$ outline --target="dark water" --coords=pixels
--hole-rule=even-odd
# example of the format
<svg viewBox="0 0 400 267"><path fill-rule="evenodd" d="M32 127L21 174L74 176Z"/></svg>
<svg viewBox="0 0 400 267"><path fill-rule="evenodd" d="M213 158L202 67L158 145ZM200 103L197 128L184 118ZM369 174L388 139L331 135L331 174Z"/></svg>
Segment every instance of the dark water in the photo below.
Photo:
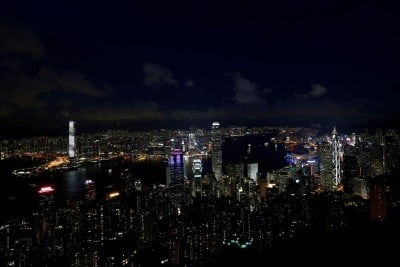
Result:
<svg viewBox="0 0 400 267"><path fill-rule="evenodd" d="M149 160L137 162L127 159L120 158L114 160L86 165L78 168L78 169L69 171L59 174L54 174L49 177L49 182L53 182L58 193L57 195L59 202L69 199L78 200L83 198L85 190L85 181L89 179L94 181L96 185L96 191L99 198L103 198L108 189L109 190L119 187L120 179L121 174L130 174L133 179L140 179L144 185L149 185L155 183L165 183L165 163L158 160Z"/></svg>
<svg viewBox="0 0 400 267"><path fill-rule="evenodd" d="M287 152L284 145L280 144L275 145L270 139L275 136L271 134L266 134L262 135L248 135L240 137L226 139L224 140L222 149L223 155L223 162L225 166L228 162L238 163L242 162L245 163L251 163L258 162L259 172L264 173L268 171L279 169L287 165L285 158L284 158Z"/></svg>
<svg viewBox="0 0 400 267"><path fill-rule="evenodd" d="M13 216L22 214L29 213L34 205L33 198L34 198L33 191L28 182L18 180L12 175L12 171L15 169L27 168L39 165L44 163L30 158L20 157L0 161L0 222L4 219Z"/></svg>
<svg viewBox="0 0 400 267"><path fill-rule="evenodd" d="M68 202L83 199L85 191L85 180L90 179L96 183L96 195L101 198L105 195L106 191L119 186L121 172L127 169L134 179L141 179L143 184L165 183L165 163L160 161L154 161L150 160L141 162L133 162L132 160L120 158L86 165L70 171L62 172L48 172L36 177L24 177L18 178L11 174L14 169L31 167L39 164L29 159L18 158L0 161L0 177L1 181L0 194L0 219L3 220L13 216L28 215L34 208L37 203L37 192L40 187L51 185L55 190L55 195L56 201L60 206Z"/></svg>

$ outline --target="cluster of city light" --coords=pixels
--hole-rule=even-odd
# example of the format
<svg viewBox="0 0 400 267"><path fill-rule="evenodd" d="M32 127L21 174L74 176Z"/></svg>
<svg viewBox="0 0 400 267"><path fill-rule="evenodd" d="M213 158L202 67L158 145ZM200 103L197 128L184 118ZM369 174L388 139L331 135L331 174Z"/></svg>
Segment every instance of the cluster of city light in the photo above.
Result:
<svg viewBox="0 0 400 267"><path fill-rule="evenodd" d="M94 183L93 180L89 179L87 179L86 181L85 179L85 184L88 185L89 184L93 184Z"/></svg>
<svg viewBox="0 0 400 267"><path fill-rule="evenodd" d="M69 144L68 145L68 154L70 158L74 158L76 153L76 148L75 131L75 122L73 121L69 121L69 133L68 140Z"/></svg>
<svg viewBox="0 0 400 267"><path fill-rule="evenodd" d="M120 195L120 193L116 191L117 192L112 192L108 194L108 198L111 199L116 197Z"/></svg>
<svg viewBox="0 0 400 267"><path fill-rule="evenodd" d="M332 158L333 167L332 173L334 177L333 178L333 183L336 187L337 186L341 183L341 168L340 163L341 147L340 142L338 138L336 128L334 127L332 134L332 147L333 145Z"/></svg>
<svg viewBox="0 0 400 267"><path fill-rule="evenodd" d="M253 241L253 238L252 238L245 242L240 242L239 237L237 237L227 242L223 241L224 246L225 244L229 246L236 246L242 249L244 249L252 245Z"/></svg>
<svg viewBox="0 0 400 267"><path fill-rule="evenodd" d="M54 168L67 163L69 162L68 158L64 156L59 156L61 157L58 157L52 161L46 164L45 169L49 169Z"/></svg>
<svg viewBox="0 0 400 267"><path fill-rule="evenodd" d="M54 191L54 188L51 186L44 186L39 189L38 193L41 194L52 192Z"/></svg>

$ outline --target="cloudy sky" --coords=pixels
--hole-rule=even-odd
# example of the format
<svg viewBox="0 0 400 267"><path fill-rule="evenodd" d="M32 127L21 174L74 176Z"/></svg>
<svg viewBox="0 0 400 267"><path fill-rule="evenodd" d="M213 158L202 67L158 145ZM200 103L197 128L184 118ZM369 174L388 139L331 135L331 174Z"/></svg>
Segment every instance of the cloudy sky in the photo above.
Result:
<svg viewBox="0 0 400 267"><path fill-rule="evenodd" d="M166 1L75 1L15 1L5 4L0 11L0 118L3 127L31 126L49 128L64 125L71 119L82 125L129 125L133 127L181 127L209 125L217 119L222 125L241 124L299 124L322 123L328 125L394 125L399 117L400 77L400 19L398 6L382 1L361 0L241 1L170 0Z"/></svg>

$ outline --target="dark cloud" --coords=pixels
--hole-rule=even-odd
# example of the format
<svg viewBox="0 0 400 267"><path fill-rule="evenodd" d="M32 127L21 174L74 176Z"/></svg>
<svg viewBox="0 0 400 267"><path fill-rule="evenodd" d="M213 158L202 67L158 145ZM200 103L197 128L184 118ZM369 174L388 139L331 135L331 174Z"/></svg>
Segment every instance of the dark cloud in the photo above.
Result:
<svg viewBox="0 0 400 267"><path fill-rule="evenodd" d="M186 81L185 82L185 87L191 87L195 86L195 84L192 80L188 80Z"/></svg>
<svg viewBox="0 0 400 267"><path fill-rule="evenodd" d="M388 110L384 111L381 107L375 104L373 100L365 97L356 99L349 98L344 100L337 100L327 97L322 98L310 97L310 94L305 94L304 97L297 95L287 99L281 99L277 102L270 105L263 113L263 118L275 118L276 120L287 121L294 123L315 122L342 125L357 125L380 120L380 118L393 118L393 113Z"/></svg>
<svg viewBox="0 0 400 267"><path fill-rule="evenodd" d="M189 121L204 120L208 120L228 118L233 115L232 109L230 108L220 108L222 107L216 108L211 108L211 107L203 110L199 110L191 109L190 110L184 109L174 109L169 112L169 115L172 120L178 120L176 121L183 120Z"/></svg>
<svg viewBox="0 0 400 267"><path fill-rule="evenodd" d="M233 91L234 89L235 94L233 97L233 101L238 104L244 104L263 103L266 101L265 100L262 96L262 95L264 91L260 91L257 84L252 82L246 78L242 76L242 74L238 72L232 74L232 77L234 81L234 86Z"/></svg>
<svg viewBox="0 0 400 267"><path fill-rule="evenodd" d="M168 69L160 66L160 65L153 63L146 63L143 68L144 72L144 83L147 87L151 87L156 88L166 85L169 85L174 87L178 87L179 85L178 81L174 78L173 73Z"/></svg>
<svg viewBox="0 0 400 267"><path fill-rule="evenodd" d="M337 12L331 8L338 1L330 1L328 6L312 2L293 4L288 2L257 5L236 4L226 1L216 4L210 9L208 4L176 6L165 4L154 13L154 5L150 3L145 13L140 7L121 10L119 6L95 6L109 15L106 20L99 12L79 12L70 20L71 6L20 5L20 10L9 14L13 21L23 21L27 24L0 21L0 115L2 120L18 117L27 122L34 118L47 124L50 118L96 121L122 120L135 122L156 120L188 122L220 120L226 126L227 122L266 123L273 121L288 121L299 122L312 120L330 123L335 120L359 121L392 116L399 113L396 103L398 83L397 38L384 38L388 32L395 37L395 29L380 20L367 20L373 12L380 12L370 6L345 15L347 1L340 0L337 11L340 21L335 18ZM321 82L298 88L315 80ZM230 73L228 77L221 77L224 71ZM386 13L375 18L386 19ZM52 9L57 6L57 17ZM87 3L88 11L93 7Z"/></svg>
<svg viewBox="0 0 400 267"><path fill-rule="evenodd" d="M271 93L275 91L274 90L273 88L264 88L261 92L262 95L266 95Z"/></svg>
<svg viewBox="0 0 400 267"><path fill-rule="evenodd" d="M5 73L0 76L0 92L1 96L0 103L2 109L0 113L4 116L12 115L24 111L32 116L39 117L46 113L48 117L56 117L58 113L69 113L68 109L72 109L86 99L104 97L106 90L100 89L93 85L93 83L84 75L72 70L62 72L58 72L51 67L41 67L37 75L30 76L25 74L17 73Z"/></svg>
<svg viewBox="0 0 400 267"><path fill-rule="evenodd" d="M20 72L22 69L23 65L21 61L17 59L9 57L3 57L5 58L0 58L0 68L2 68L9 71L16 72Z"/></svg>
<svg viewBox="0 0 400 267"><path fill-rule="evenodd" d="M135 102L130 105L121 106L108 104L85 107L82 107L76 111L72 114L67 114L72 116L81 120L92 121L140 121L165 119L166 115L164 111L159 107L158 103L154 102Z"/></svg>
<svg viewBox="0 0 400 267"><path fill-rule="evenodd" d="M311 96L316 97L320 97L326 94L327 92L327 88L326 88L319 84L311 84L311 88L312 88L310 92L309 93Z"/></svg>
<svg viewBox="0 0 400 267"><path fill-rule="evenodd" d="M299 93L295 93L294 96L295 99L300 100L306 100L310 98L310 95L309 94Z"/></svg>
<svg viewBox="0 0 400 267"><path fill-rule="evenodd" d="M5 106L9 107L9 113L16 109L40 109L46 107L46 102L40 99L39 96L42 93L50 90L50 84L37 78L31 77L24 74L14 74L8 73L5 75L0 75L0 91L3 97L1 99L0 103Z"/></svg>
<svg viewBox="0 0 400 267"><path fill-rule="evenodd" d="M50 66L46 66L44 60L45 50L40 39L32 30L19 24L1 21L0 24L0 71L0 96L0 115L2 118L20 116L22 115L31 118L40 118L44 116L47 118L69 115L77 104L90 98L106 96L104 95L111 89L99 89L83 74L73 70L67 70L59 71Z"/></svg>
<svg viewBox="0 0 400 267"><path fill-rule="evenodd" d="M294 98L298 100L306 100L312 98L319 98L327 94L327 88L319 84L312 84L310 85L311 89L308 93L296 93L294 94Z"/></svg>
<svg viewBox="0 0 400 267"><path fill-rule="evenodd" d="M42 81L46 81L50 83L52 90L57 90L69 92L77 92L82 94L96 97L97 96L104 96L106 90L95 87L91 81L87 79L85 75L77 72L73 70L69 70L61 72L54 71L54 68L47 66L41 68L39 72L39 76Z"/></svg>
<svg viewBox="0 0 400 267"><path fill-rule="evenodd" d="M19 24L2 21L0 21L0 55L9 55L26 56L34 60L39 60L43 58L45 54L45 50L42 43L38 37L34 32L27 28Z"/></svg>
<svg viewBox="0 0 400 267"><path fill-rule="evenodd" d="M393 117L388 110L385 114L378 106L368 109L373 103L367 98L354 100L339 101L329 98L315 97L311 97L311 93L280 98L280 99L274 102L262 102L241 104L237 103L221 105L213 108L195 109L174 109L166 112L166 116L172 121L190 122L219 120L225 124L239 123L247 124L294 123L310 123L319 122L334 123L338 125L353 125L367 123L372 120L378 120L381 116L388 117Z"/></svg>

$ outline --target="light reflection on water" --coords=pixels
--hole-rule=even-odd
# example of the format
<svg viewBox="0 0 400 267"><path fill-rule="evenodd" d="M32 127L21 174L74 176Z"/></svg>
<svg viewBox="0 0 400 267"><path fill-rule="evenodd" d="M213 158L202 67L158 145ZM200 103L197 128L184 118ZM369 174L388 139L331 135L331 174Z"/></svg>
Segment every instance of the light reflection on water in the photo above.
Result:
<svg viewBox="0 0 400 267"><path fill-rule="evenodd" d="M85 173L81 168L78 170L74 170L68 171L62 174L61 181L62 193L65 195L62 197L69 199L77 199L81 197L83 193L85 179Z"/></svg>
<svg viewBox="0 0 400 267"><path fill-rule="evenodd" d="M116 182L119 176L120 171L125 168L129 168L129 161L119 160L118 159L112 161L93 164L82 166L75 170L71 170L64 173L54 178L59 179L56 183L59 190L59 197L63 200L72 199L77 200L83 198L85 193L85 182L88 178L96 183L97 191L102 191L102 187L112 184ZM108 172L111 168L112 173Z"/></svg>

